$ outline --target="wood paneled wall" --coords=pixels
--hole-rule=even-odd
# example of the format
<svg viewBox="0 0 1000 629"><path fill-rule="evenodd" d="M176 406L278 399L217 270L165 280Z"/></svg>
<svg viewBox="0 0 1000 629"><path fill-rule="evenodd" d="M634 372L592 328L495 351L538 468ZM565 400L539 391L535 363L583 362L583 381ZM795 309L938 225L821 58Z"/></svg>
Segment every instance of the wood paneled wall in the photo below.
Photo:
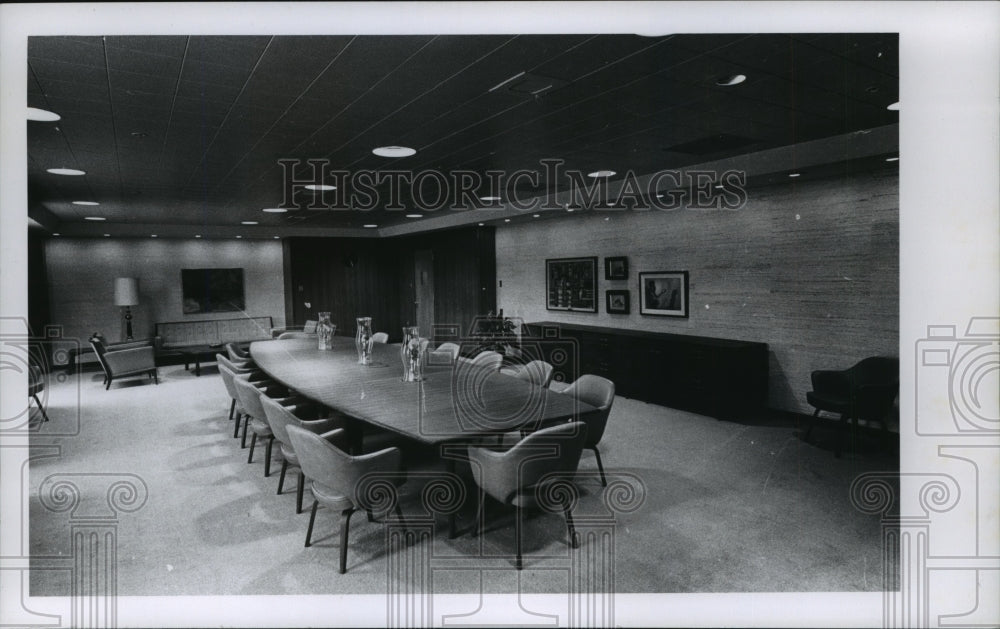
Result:
<svg viewBox="0 0 1000 629"><path fill-rule="evenodd" d="M474 317L495 309L495 256L493 227L467 228L385 239L317 238L291 238L285 243L289 250L288 283L291 288L287 295L295 326L300 325L307 319L315 319L318 312L331 311L331 319L338 327L338 334L354 335L355 318L360 315L372 316L375 330L388 332L391 341L400 339L402 325L416 324L414 301L414 251L431 250L434 258L435 320L438 324L453 324L466 331Z"/></svg>
<svg viewBox="0 0 1000 629"><path fill-rule="evenodd" d="M861 174L848 177L750 190L746 207L735 211L706 211L702 210L582 212L571 217L500 227L497 231L498 304L508 316L521 316L526 321L548 320L764 342L770 346L769 406L803 413L813 410L805 403L812 369L847 367L867 355L899 355L899 221L898 176L894 174ZM599 256L599 312L595 314L549 311L545 307L545 258ZM690 315L687 320L639 315L638 271L688 270L690 274ZM604 292L608 289L630 289L631 315L610 315L605 312ZM605 256L629 256L629 280L605 281L603 271Z"/></svg>

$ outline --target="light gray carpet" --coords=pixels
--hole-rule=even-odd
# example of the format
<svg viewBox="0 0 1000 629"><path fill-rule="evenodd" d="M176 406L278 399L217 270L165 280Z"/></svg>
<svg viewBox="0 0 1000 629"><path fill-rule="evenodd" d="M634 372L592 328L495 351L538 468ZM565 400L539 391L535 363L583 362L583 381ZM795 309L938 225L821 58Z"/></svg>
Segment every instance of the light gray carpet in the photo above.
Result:
<svg viewBox="0 0 1000 629"><path fill-rule="evenodd" d="M97 373L85 372L80 383L70 380L49 386L47 407L51 419L32 439L33 444L59 444L61 456L34 460L30 469L30 539L32 555L71 555L69 513L49 511L38 499L39 485L52 473L133 473L148 486L148 501L139 511L118 516L118 594L123 595L183 595L384 593L388 584L384 525L354 516L346 575L338 575L338 515L320 508L312 548L302 547L311 499L306 492L306 512L294 514L295 475L289 475L284 495L276 495L278 463L269 479L263 477L263 449L249 466L226 418L229 401L216 370L210 365L199 379L179 366L161 368L160 385L141 379L116 383L106 392ZM804 443L792 425L755 426L718 420L618 397L601 448L609 475L641 479L646 498L634 512L616 514L613 561L616 592L880 591L882 584L880 525L878 519L853 510L847 492L853 477L867 470L898 470L897 458L872 446L838 460L829 448ZM472 592L480 589L477 568L491 568L482 586L487 591L509 591L518 581L523 592L565 591L571 557L561 516L542 512L530 517L525 528L525 569L519 578L512 572L513 514L493 506L485 538L446 539L445 518L438 517L436 538L417 547L433 573L434 592ZM584 527L589 515L606 513L600 483L587 473L579 481L581 497L575 513ZM66 571L36 570L31 577L31 595L66 595L70 588ZM402 510L410 515L419 512L419 482L403 486ZM79 407L82 432L73 438L46 436L71 424ZM91 489L82 476L83 500L105 500L102 489ZM577 560L591 558L598 548L592 539L575 552ZM584 452L581 470L596 471L593 454ZM835 436L820 430L815 437L821 443ZM462 522L468 526L472 513L464 511Z"/></svg>

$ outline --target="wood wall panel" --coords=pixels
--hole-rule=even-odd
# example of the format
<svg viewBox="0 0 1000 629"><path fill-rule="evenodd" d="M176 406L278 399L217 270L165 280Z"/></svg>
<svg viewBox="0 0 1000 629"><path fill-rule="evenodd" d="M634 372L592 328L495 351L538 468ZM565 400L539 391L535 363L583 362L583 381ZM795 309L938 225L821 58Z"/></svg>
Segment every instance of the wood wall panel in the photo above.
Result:
<svg viewBox="0 0 1000 629"><path fill-rule="evenodd" d="M339 334L354 335L356 315L372 316L375 330L388 332L392 341L399 340L402 326L416 324L414 301L414 251L430 249L434 255L435 319L437 323L455 324L466 331L476 315L485 314L495 307L493 243L493 228L467 228L385 239L304 238L289 239L292 290L290 296L295 324L300 325L308 318L313 320L317 312L329 310ZM346 260L356 261L352 268Z"/></svg>
<svg viewBox="0 0 1000 629"><path fill-rule="evenodd" d="M771 353L769 405L782 410L812 412L805 399L813 369L845 367L870 354L898 355L899 297L898 175L863 175L750 190L746 207L733 211L688 210L583 212L555 220L540 220L496 229L498 304L508 316L520 316L526 321L543 320L766 342ZM598 314L549 311L545 308L545 258L599 255L599 310ZM639 315L638 271L688 270L690 274L690 318L683 319ZM604 312L604 290L630 289L632 306L630 315L610 315ZM630 279L622 281L603 280L603 257L623 255L629 257Z"/></svg>

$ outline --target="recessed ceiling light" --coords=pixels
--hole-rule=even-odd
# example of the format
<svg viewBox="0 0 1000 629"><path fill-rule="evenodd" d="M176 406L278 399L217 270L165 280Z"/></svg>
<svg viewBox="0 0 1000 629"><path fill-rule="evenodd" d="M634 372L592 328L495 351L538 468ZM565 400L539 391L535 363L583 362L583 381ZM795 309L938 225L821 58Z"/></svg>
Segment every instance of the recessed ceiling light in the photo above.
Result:
<svg viewBox="0 0 1000 629"><path fill-rule="evenodd" d="M616 172L611 170L597 170L599 171L592 172L588 174L588 177L595 178L604 177L608 177L612 176L616 174Z"/></svg>
<svg viewBox="0 0 1000 629"><path fill-rule="evenodd" d="M277 236L272 237L275 239L280 239L280 237L276 235Z"/></svg>
<svg viewBox="0 0 1000 629"><path fill-rule="evenodd" d="M570 213L574 212L575 211L574 208L566 208L566 211Z"/></svg>
<svg viewBox="0 0 1000 629"><path fill-rule="evenodd" d="M157 234L151 234L150 238L156 238L158 237Z"/></svg>
<svg viewBox="0 0 1000 629"><path fill-rule="evenodd" d="M256 225L259 223L256 221L241 221L241 224L246 225Z"/></svg>
<svg viewBox="0 0 1000 629"><path fill-rule="evenodd" d="M417 151L412 148L400 146L385 146L375 148L372 152L376 155L384 157L405 157L414 155Z"/></svg>
<svg viewBox="0 0 1000 629"><path fill-rule="evenodd" d="M900 103L897 101L887 106L887 110L894 111L899 111L900 107Z"/></svg>
<svg viewBox="0 0 1000 629"><path fill-rule="evenodd" d="M110 234L108 233L104 233L103 236L106 237L110 237Z"/></svg>
<svg viewBox="0 0 1000 629"><path fill-rule="evenodd" d="M363 227L366 228L376 228L379 226L376 224L364 224Z"/></svg>
<svg viewBox="0 0 1000 629"><path fill-rule="evenodd" d="M97 202L91 201L73 201L72 204L82 206L96 206L101 205Z"/></svg>
<svg viewBox="0 0 1000 629"><path fill-rule="evenodd" d="M419 218L423 217L423 214L416 213L413 213L404 215L408 218Z"/></svg>
<svg viewBox="0 0 1000 629"><path fill-rule="evenodd" d="M136 138L144 138L148 136L149 135L145 132L138 131L136 132L132 132L131 131L130 136Z"/></svg>
<svg viewBox="0 0 1000 629"><path fill-rule="evenodd" d="M311 184L305 186L304 185L305 189L316 191L324 191L335 190L337 186L325 184Z"/></svg>
<svg viewBox="0 0 1000 629"><path fill-rule="evenodd" d="M86 215L85 220L92 221L104 221L107 219L104 217L91 216L87 216Z"/></svg>
<svg viewBox="0 0 1000 629"><path fill-rule="evenodd" d="M610 219L610 217L606 217L605 216L604 221L609 221Z"/></svg>
<svg viewBox="0 0 1000 629"><path fill-rule="evenodd" d="M540 216L540 214L533 214L533 218L539 218Z"/></svg>
<svg viewBox="0 0 1000 629"><path fill-rule="evenodd" d="M51 168L46 171L52 174L68 176L77 176L86 175L85 171L75 169L63 168Z"/></svg>
<svg viewBox="0 0 1000 629"><path fill-rule="evenodd" d="M61 119L60 115L53 112L37 108L29 107L27 109L27 119L33 121L39 121L46 122L57 121Z"/></svg>
<svg viewBox="0 0 1000 629"><path fill-rule="evenodd" d="M499 201L502 199L498 196L482 196L479 200L491 202L492 201Z"/></svg>
<svg viewBox="0 0 1000 629"><path fill-rule="evenodd" d="M51 234L54 236L60 236L61 234L56 232L56 233Z"/></svg>
<svg viewBox="0 0 1000 629"><path fill-rule="evenodd" d="M236 235L235 238L240 239L242 239L242 235Z"/></svg>
<svg viewBox="0 0 1000 629"><path fill-rule="evenodd" d="M283 213L287 212L287 209L281 208L266 208L262 209L263 212L272 213Z"/></svg>
<svg viewBox="0 0 1000 629"><path fill-rule="evenodd" d="M736 74L730 76L719 79L716 84L720 86L732 86L737 85L744 82L747 77L742 74Z"/></svg>
<svg viewBox="0 0 1000 629"><path fill-rule="evenodd" d="M484 223L480 222L479 221L478 226L484 226Z"/></svg>
<svg viewBox="0 0 1000 629"><path fill-rule="evenodd" d="M884 160L887 162L894 162L899 160L899 157L897 156L893 156L895 157L889 157Z"/></svg>
<svg viewBox="0 0 1000 629"><path fill-rule="evenodd" d="M725 187L721 184L715 184L714 187L716 189L722 189Z"/></svg>
<svg viewBox="0 0 1000 629"><path fill-rule="evenodd" d="M504 219L505 224L510 222L510 219L508 218L506 219Z"/></svg>
<svg viewBox="0 0 1000 629"><path fill-rule="evenodd" d="M193 237L201 239L199 238L203 237L199 234L197 234Z"/></svg>
<svg viewBox="0 0 1000 629"><path fill-rule="evenodd" d="M802 176L801 175L801 173L797 173L797 172L795 173L791 173L788 175L790 178L794 178Z"/></svg>

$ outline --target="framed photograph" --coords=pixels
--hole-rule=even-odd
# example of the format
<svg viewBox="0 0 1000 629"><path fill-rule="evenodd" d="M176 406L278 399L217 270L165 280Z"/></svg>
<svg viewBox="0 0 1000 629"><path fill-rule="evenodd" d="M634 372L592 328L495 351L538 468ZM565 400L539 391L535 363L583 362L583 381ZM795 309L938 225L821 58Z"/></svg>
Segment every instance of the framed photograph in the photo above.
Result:
<svg viewBox="0 0 1000 629"><path fill-rule="evenodd" d="M623 256L621 257L605 257L605 280L628 280L628 258Z"/></svg>
<svg viewBox="0 0 1000 629"><path fill-rule="evenodd" d="M639 272L640 303L640 314L647 315L682 317L688 317L688 271L669 271L665 272Z"/></svg>
<svg viewBox="0 0 1000 629"><path fill-rule="evenodd" d="M630 314L630 290L606 290L606 312L610 314Z"/></svg>
<svg viewBox="0 0 1000 629"><path fill-rule="evenodd" d="M546 306L547 310L561 310L597 313L596 289L597 283L597 257L582 257L584 258L546 259L546 291L547 295Z"/></svg>

